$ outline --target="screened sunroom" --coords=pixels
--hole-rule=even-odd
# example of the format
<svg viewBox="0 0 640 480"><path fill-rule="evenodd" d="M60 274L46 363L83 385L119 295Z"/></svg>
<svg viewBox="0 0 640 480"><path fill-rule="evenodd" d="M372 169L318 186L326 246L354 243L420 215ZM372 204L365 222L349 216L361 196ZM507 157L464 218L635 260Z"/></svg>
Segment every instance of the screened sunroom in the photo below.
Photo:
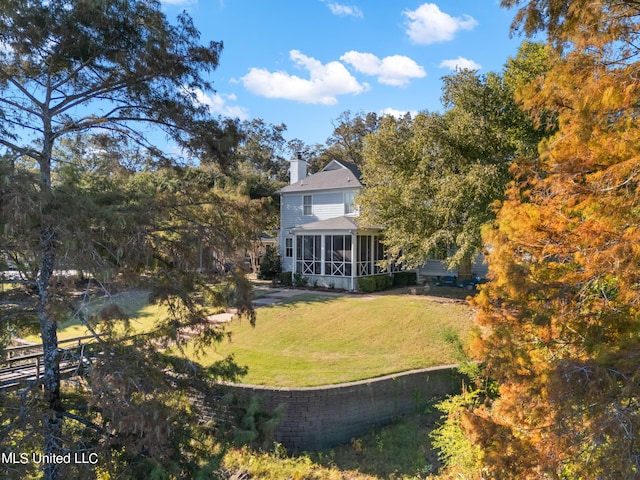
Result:
<svg viewBox="0 0 640 480"><path fill-rule="evenodd" d="M384 260L384 252L379 229L362 229L358 227L357 218L346 216L310 223L292 229L288 234L290 248L285 249L285 255L290 255L293 274L303 274L309 285L350 290L357 289L357 277L379 274L383 272L378 262Z"/></svg>

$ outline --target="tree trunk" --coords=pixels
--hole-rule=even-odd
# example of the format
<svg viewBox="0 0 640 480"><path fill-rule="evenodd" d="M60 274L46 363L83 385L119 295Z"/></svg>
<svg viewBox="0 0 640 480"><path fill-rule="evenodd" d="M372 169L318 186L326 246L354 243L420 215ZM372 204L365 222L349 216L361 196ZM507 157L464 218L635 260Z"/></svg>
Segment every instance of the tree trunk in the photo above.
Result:
<svg viewBox="0 0 640 480"><path fill-rule="evenodd" d="M44 356L44 373L43 378L45 410L43 422L45 445L44 454L49 455L59 453L62 428L62 418L61 414L62 408L60 394L60 358L58 349L57 328L56 320L52 318L49 307L49 283L53 272L54 262L54 236L52 227L44 226L41 235L41 263L37 282L38 290L38 313ZM47 462L44 468L46 480L56 479L58 467L55 463Z"/></svg>
<svg viewBox="0 0 640 480"><path fill-rule="evenodd" d="M55 229L50 215L51 187L51 158L53 146L53 141L50 135L46 135L40 162L41 212L40 241L40 264L37 281L38 293L38 301L37 310L43 349L43 355L44 373L42 377L44 392L45 411L43 417L44 455L55 455L61 453L62 429L62 405L60 393L60 356L58 348L57 327L56 319L52 317L50 306L50 281L53 274L55 263ZM49 480L54 480L58 478L59 465L55 462L44 462L44 479ZM50 132L50 128L45 123L45 130Z"/></svg>
<svg viewBox="0 0 640 480"><path fill-rule="evenodd" d="M473 276L472 271L472 259L470 255L466 255L461 261L458 267L458 280L471 280Z"/></svg>

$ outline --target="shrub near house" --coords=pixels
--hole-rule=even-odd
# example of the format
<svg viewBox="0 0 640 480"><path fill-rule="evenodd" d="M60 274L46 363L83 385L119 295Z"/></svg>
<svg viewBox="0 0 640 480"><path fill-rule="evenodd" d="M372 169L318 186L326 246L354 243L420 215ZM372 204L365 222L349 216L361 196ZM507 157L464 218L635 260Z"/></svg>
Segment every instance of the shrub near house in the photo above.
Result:
<svg viewBox="0 0 640 480"><path fill-rule="evenodd" d="M416 284L417 277L415 272L397 272L391 275L383 274L358 278L358 290L367 293L371 293L386 290L395 287L402 287Z"/></svg>
<svg viewBox="0 0 640 480"><path fill-rule="evenodd" d="M258 279L269 280L277 280L282 272L280 257L275 249L267 247L265 255L261 258L260 267L258 275Z"/></svg>

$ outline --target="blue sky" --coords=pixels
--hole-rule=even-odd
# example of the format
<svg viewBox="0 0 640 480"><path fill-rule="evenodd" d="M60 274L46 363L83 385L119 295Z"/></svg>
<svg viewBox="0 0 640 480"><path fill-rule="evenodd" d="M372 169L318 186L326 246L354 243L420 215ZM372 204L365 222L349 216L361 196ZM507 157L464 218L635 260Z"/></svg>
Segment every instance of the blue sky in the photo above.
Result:
<svg viewBox="0 0 640 480"><path fill-rule="evenodd" d="M333 123L346 109L355 112L397 113L441 110L441 77L451 73L458 67L475 68L482 73L501 70L508 57L515 54L522 38L510 38L509 29L514 12L500 8L498 0L463 0L431 2L406 0L162 0L163 10L171 20L184 9L191 15L204 41L215 40L225 42L219 68L212 74L216 93L201 96L215 114L243 119L260 118L271 124L287 124L286 140L298 138L309 144L324 143L333 131Z"/></svg>

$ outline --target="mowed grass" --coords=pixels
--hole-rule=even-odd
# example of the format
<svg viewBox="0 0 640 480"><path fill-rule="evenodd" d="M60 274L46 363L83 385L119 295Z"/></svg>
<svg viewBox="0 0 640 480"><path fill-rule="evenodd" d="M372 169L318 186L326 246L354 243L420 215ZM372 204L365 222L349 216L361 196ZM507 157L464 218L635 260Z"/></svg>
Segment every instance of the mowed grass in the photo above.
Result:
<svg viewBox="0 0 640 480"><path fill-rule="evenodd" d="M404 295L363 295L331 296L317 293L305 293L270 306L258 308L256 326L252 328L247 319L236 319L224 327L231 332L231 340L214 345L203 358L189 354L197 362L207 365L233 354L237 363L249 367L249 373L241 380L246 383L279 386L312 386L360 380L417 368L455 363L458 361L454 349L446 340L454 331L465 342L472 323L472 311L465 302L433 297ZM94 311L113 301L130 317L131 334L151 330L159 319L167 315L166 307L148 304L148 291L127 291L111 297L92 301L88 308ZM60 340L89 334L88 330L75 318L60 324L58 334ZM39 335L25 336L26 340L39 342Z"/></svg>
<svg viewBox="0 0 640 480"><path fill-rule="evenodd" d="M464 342L472 323L472 311L465 303L411 295L384 295L332 297L318 294L302 294L285 303L258 308L256 326L252 327L246 319L236 319L226 326L231 333L231 340L215 346L206 357L196 360L206 365L233 353L238 364L249 366L249 373L241 380L246 383L277 386L311 386L359 380L412 369L455 363L457 360L454 349L444 338L456 331Z"/></svg>
<svg viewBox="0 0 640 480"><path fill-rule="evenodd" d="M149 292L142 290L129 290L108 297L93 299L86 307L89 312L95 312L106 306L114 304L118 306L125 315L129 317L128 326L131 330L131 334L140 333L151 330L159 319L164 318L167 314L166 307L156 304L149 304ZM87 335L91 333L80 321L77 317L72 317L58 324L58 339L62 340ZM36 343L41 341L39 334L34 333L30 335L23 336L24 340ZM95 330L99 332L103 329L99 325L94 325Z"/></svg>

